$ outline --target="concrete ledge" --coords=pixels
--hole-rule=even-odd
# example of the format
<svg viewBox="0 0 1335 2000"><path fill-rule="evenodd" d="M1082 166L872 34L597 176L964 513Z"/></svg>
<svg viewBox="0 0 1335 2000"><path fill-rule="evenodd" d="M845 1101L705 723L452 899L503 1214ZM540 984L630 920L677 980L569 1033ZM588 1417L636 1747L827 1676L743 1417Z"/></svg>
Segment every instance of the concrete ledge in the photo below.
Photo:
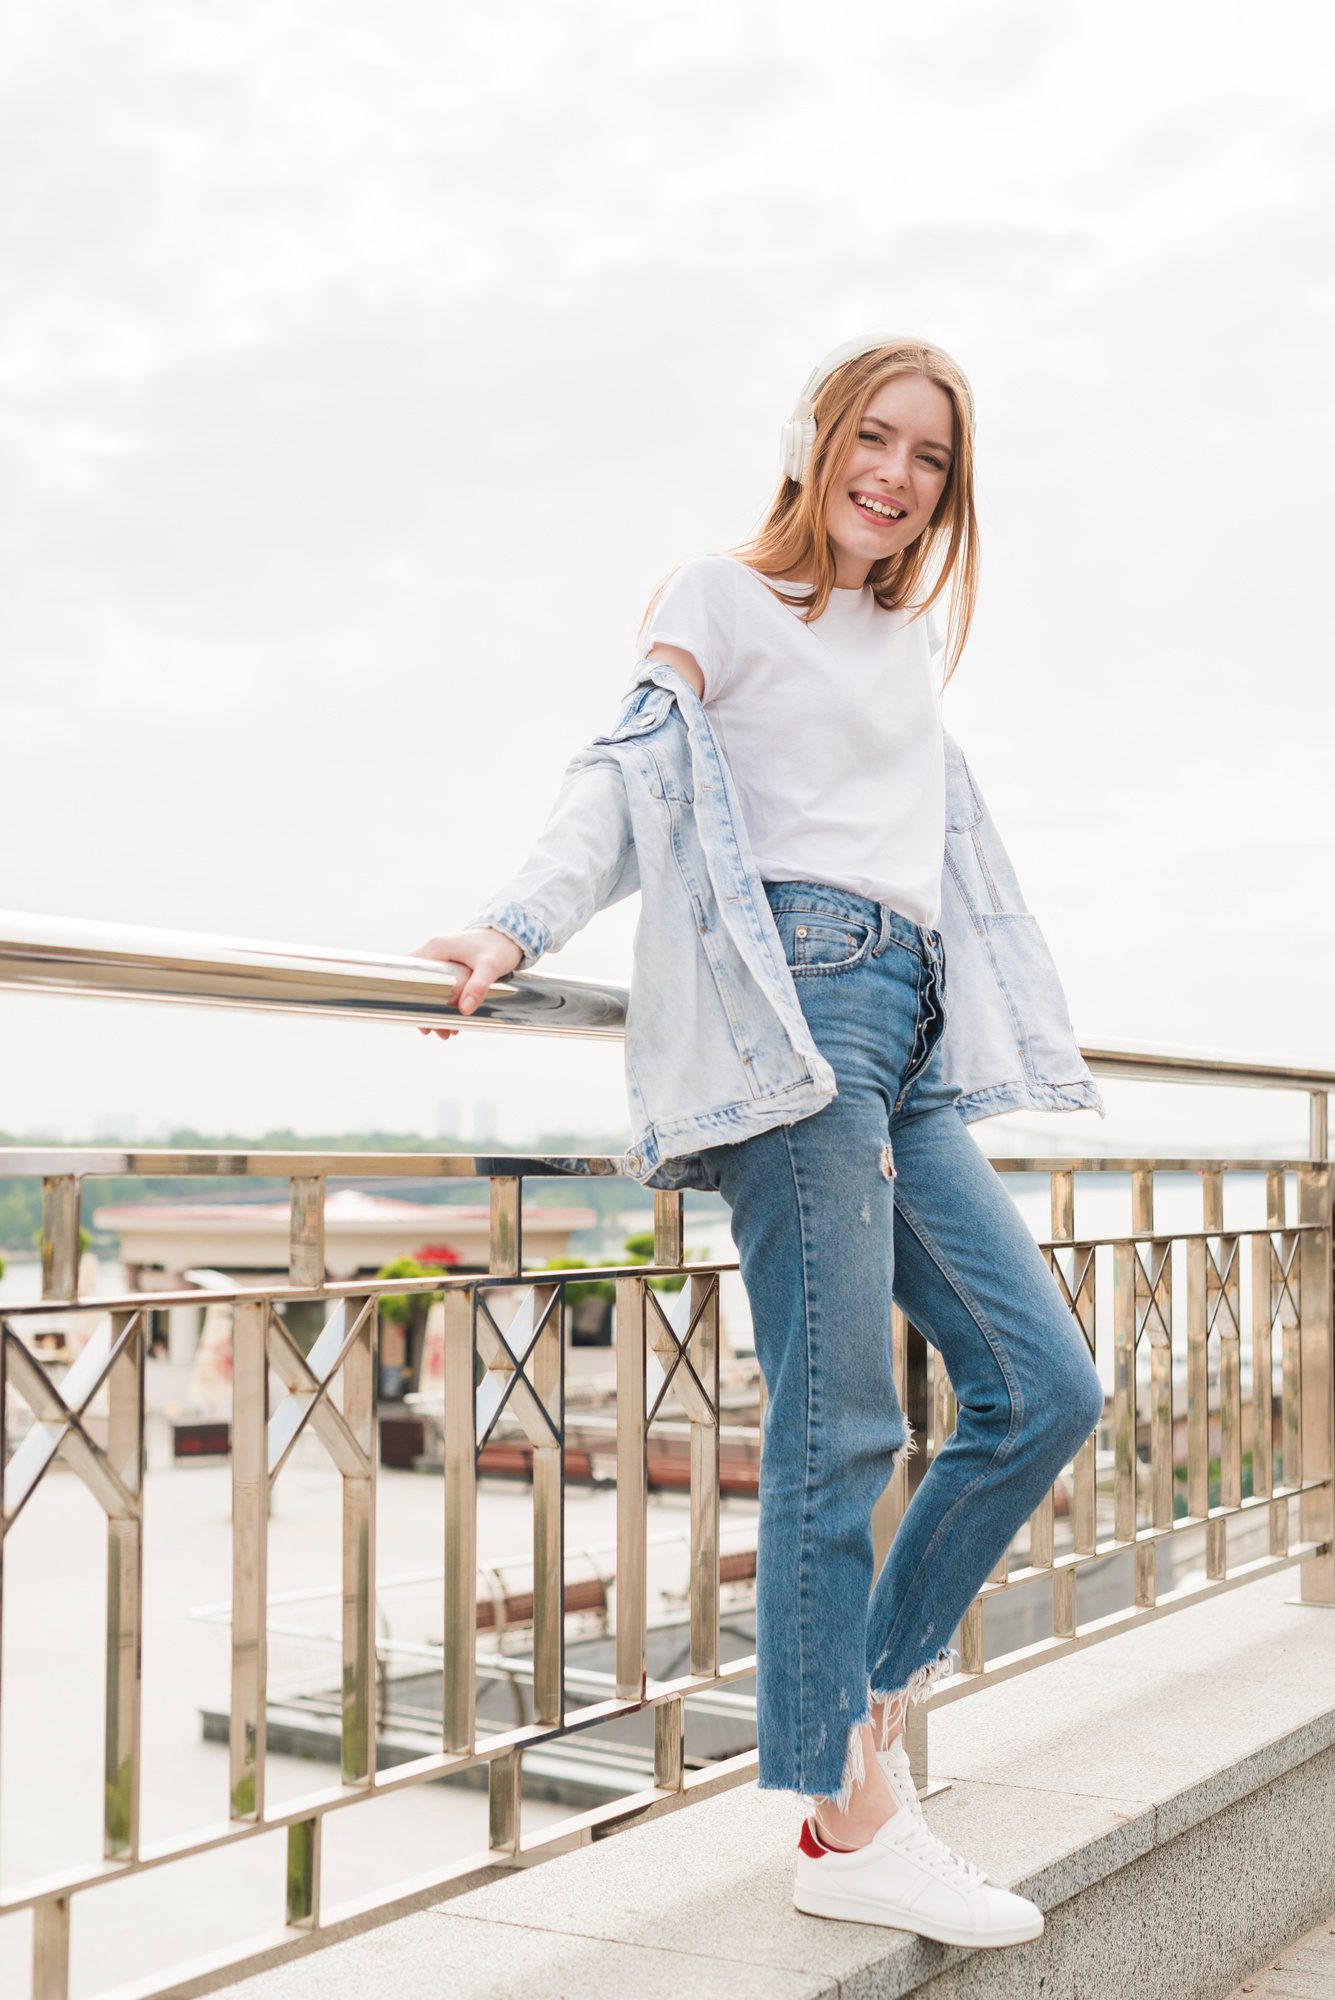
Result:
<svg viewBox="0 0 1335 2000"><path fill-rule="evenodd" d="M928 2000L1094 2000L1217 2000L1335 1906L1335 1612L1292 1604L1298 1578L1290 1572L1205 1603L937 1711L931 1719L931 1771L954 1782L926 1807L933 1828L999 1880L1032 1895L1049 1915L1044 1937L1031 1946L969 1954L900 1932L802 1917L791 1905L792 1856L802 1807L793 1797L743 1786L532 1869L519 1869L431 1909L306 1956L232 1988L238 2000L331 2000L392 1992L397 2000L448 1992L459 2000L545 2000L692 1992L693 2000L889 1999L916 1992Z"/></svg>

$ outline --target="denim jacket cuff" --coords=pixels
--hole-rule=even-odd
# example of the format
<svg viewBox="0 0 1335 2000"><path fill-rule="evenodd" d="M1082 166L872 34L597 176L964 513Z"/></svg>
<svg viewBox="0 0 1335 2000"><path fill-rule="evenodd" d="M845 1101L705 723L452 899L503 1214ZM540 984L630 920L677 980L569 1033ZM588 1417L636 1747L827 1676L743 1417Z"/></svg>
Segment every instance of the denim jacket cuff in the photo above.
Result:
<svg viewBox="0 0 1335 2000"><path fill-rule="evenodd" d="M501 901L485 906L482 911L470 918L465 928L493 928L511 938L525 953L515 970L526 971L552 946L552 933L544 923L518 903Z"/></svg>

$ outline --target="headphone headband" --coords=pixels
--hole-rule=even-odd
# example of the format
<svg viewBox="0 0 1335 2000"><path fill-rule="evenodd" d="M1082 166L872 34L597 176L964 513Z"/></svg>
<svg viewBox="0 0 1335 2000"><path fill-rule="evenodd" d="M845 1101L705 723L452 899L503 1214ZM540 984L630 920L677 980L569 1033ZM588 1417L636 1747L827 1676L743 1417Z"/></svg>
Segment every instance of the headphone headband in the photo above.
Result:
<svg viewBox="0 0 1335 2000"><path fill-rule="evenodd" d="M828 353L812 370L803 386L791 415L781 427L780 444L780 474L802 484L809 470L815 444L816 425L813 413L814 400L821 386L840 365L877 348L910 344L928 347L934 352L944 354L943 350L914 336L881 333L864 339L844 344ZM965 385L971 443L977 437L972 392L963 371L952 361Z"/></svg>

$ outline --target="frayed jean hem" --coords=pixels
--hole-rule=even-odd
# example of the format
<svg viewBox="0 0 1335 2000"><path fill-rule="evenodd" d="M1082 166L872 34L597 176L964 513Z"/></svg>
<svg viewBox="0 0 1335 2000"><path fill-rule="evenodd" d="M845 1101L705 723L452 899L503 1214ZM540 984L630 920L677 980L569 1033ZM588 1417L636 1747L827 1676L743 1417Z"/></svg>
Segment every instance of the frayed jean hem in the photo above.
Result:
<svg viewBox="0 0 1335 2000"><path fill-rule="evenodd" d="M901 1687L879 1690L871 1687L868 1699L873 1703L884 1703L880 1748L885 1749L890 1738L903 1723L910 1707L926 1699L939 1683L957 1671L960 1657L951 1647L940 1648L935 1657L916 1668Z"/></svg>
<svg viewBox="0 0 1335 2000"><path fill-rule="evenodd" d="M925 1700L940 1682L958 1669L959 1655L950 1647L940 1649L935 1657L919 1665L899 1688L877 1689L868 1684L867 1710L861 1718L849 1725L840 1784L836 1792L828 1793L793 1783L771 1780L758 1780L758 1789L787 1791L818 1801L830 1800L838 1812L848 1811L854 1792L866 1782L866 1759L863 1732L871 1720L872 1704L883 1704L878 1750L885 1750L893 1736L903 1724L909 1708Z"/></svg>
<svg viewBox="0 0 1335 2000"><path fill-rule="evenodd" d="M859 1721L849 1725L841 1780L837 1793L828 1793L797 1781L757 1778L757 1789L787 1792L808 1800L833 1799L839 1812L847 1810L854 1791L865 1782L865 1754L862 1733L871 1720L869 1710Z"/></svg>

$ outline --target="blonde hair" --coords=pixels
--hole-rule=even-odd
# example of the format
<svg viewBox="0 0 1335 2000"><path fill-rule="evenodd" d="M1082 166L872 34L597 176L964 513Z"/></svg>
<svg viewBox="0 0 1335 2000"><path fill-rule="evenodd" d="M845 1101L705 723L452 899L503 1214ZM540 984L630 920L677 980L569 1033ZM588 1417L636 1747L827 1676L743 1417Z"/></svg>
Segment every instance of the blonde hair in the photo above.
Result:
<svg viewBox="0 0 1335 2000"><path fill-rule="evenodd" d="M949 355L926 341L905 339L858 356L838 366L820 387L812 403L817 435L807 477L802 484L784 475L754 536L725 553L744 562L766 581L795 575L811 581L813 590L796 614L809 621L823 614L835 583L836 565L824 524L828 502L871 396L887 381L914 372L939 385L950 399L954 420L953 451L945 483L931 521L906 548L871 565L867 578L877 602L885 609L908 607L923 616L953 579L943 686L953 673L967 641L977 598L979 563L977 522L974 501L973 398L966 376ZM648 605L640 631L644 631L673 571L663 578ZM776 589L775 596L792 606L792 599ZM926 597L914 596L925 585Z"/></svg>

